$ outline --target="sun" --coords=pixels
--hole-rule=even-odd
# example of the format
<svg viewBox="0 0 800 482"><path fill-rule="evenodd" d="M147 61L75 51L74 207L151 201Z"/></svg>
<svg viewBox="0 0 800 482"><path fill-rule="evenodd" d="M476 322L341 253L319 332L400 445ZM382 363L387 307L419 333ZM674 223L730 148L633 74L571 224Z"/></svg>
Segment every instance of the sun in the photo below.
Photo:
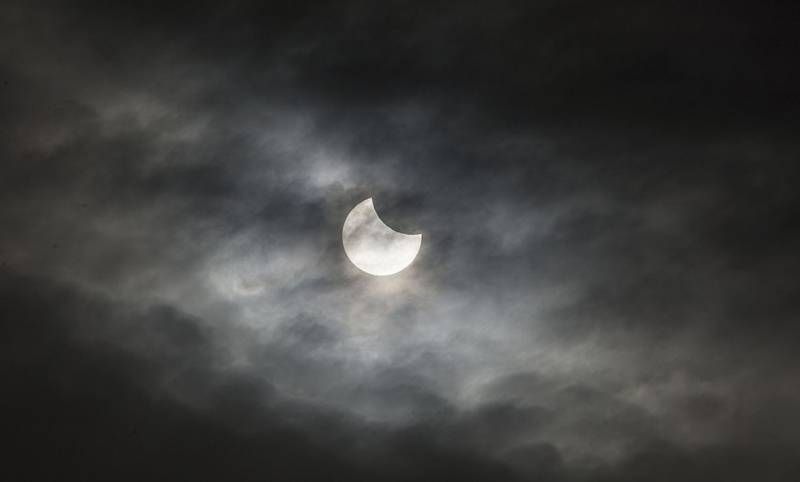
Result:
<svg viewBox="0 0 800 482"><path fill-rule="evenodd" d="M415 259L421 248L422 234L411 235L397 232L385 224L380 218L375 210L372 198L368 198L355 206L346 217L342 232L342 240L345 253L352 263L364 272L377 276L386 276L398 273L408 267Z"/></svg>

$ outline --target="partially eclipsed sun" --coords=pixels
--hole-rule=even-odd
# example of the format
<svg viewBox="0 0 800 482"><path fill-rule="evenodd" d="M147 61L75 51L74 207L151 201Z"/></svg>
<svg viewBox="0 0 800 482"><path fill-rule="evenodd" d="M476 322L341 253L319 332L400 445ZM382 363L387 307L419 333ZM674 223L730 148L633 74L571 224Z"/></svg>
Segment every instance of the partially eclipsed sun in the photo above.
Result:
<svg viewBox="0 0 800 482"><path fill-rule="evenodd" d="M376 276L385 276L397 273L409 266L416 257L421 247L422 234L416 234L412 235L396 232L382 221L375 210L372 198L368 198L356 205L347 216L343 225L342 236L344 250L347 256L354 265L363 271Z"/></svg>

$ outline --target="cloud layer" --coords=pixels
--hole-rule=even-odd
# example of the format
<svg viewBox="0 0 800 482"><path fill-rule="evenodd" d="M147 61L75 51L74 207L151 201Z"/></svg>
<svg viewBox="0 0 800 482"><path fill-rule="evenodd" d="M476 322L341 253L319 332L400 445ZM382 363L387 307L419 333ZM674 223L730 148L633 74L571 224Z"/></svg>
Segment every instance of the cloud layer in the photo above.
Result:
<svg viewBox="0 0 800 482"><path fill-rule="evenodd" d="M798 318L798 154L794 6L782 1L756 7L742 2L543 2L375 3L352 1L281 7L254 2L150 7L89 2L31 7L19 1L4 4L0 18L0 222L0 293L3 315L4 424L16 446L12 470L23 480L253 479L310 480L794 480L800 473ZM423 249L411 268L391 278L370 278L350 264L341 248L341 223L354 204L370 196L385 223L403 233L424 233Z"/></svg>

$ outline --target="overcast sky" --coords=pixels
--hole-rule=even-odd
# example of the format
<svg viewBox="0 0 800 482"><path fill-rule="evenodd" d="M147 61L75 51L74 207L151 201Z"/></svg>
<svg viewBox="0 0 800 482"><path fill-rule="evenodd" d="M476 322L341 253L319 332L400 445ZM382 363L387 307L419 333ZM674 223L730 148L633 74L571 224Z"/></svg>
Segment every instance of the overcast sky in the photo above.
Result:
<svg viewBox="0 0 800 482"><path fill-rule="evenodd" d="M799 10L794 2L690 1L294 2L190 2L146 7L137 2L11 2L0 5L0 416L12 480L282 480L630 482L634 481L800 481L800 182ZM383 221L400 232L424 234L421 253L409 268L392 277L371 277L350 264L341 246L341 226L351 207L371 196Z"/></svg>

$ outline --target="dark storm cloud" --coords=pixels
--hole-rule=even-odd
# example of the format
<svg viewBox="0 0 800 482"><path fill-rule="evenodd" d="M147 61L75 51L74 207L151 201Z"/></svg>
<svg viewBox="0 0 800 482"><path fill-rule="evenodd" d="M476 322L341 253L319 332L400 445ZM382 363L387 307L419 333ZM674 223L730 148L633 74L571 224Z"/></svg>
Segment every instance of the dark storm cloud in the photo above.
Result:
<svg viewBox="0 0 800 482"><path fill-rule="evenodd" d="M379 428L346 423L340 415L298 405L286 408L262 382L237 373L215 374L207 355L212 342L190 319L165 307L136 316L120 313L122 309L47 282L3 274L3 319L13 323L4 324L2 364L4 381L14 390L3 402L3 415L7 438L25 458L12 460L7 468L24 480L49 480L63 477L96 480L107 478L126 480L209 477L242 480L261 480L265 477L298 478L305 480L329 480L331 474L351 480L400 480L434 476L441 480L493 480L510 477L511 471L463 446L454 447L440 446L424 433L425 428L386 434ZM168 383L186 383L210 389L208 406L193 409L182 406L152 387ZM146 359L121 350L101 334L110 330L128 330L132 337L145 339L151 357ZM370 438L374 446L358 447ZM139 341L128 339L125 343L133 346ZM363 438L353 430L364 430Z"/></svg>
<svg viewBox="0 0 800 482"><path fill-rule="evenodd" d="M14 469L30 480L156 478L404 480L794 480L800 439L797 339L798 195L796 24L797 8L789 2L534 2L352 2L282 6L245 2L152 7L96 1L36 7L8 2L0 14L0 159L0 266L3 307L4 416L18 448ZM424 232L423 250L411 270L382 284L358 275L341 253L339 233L346 210L370 195L385 222L403 232Z"/></svg>

